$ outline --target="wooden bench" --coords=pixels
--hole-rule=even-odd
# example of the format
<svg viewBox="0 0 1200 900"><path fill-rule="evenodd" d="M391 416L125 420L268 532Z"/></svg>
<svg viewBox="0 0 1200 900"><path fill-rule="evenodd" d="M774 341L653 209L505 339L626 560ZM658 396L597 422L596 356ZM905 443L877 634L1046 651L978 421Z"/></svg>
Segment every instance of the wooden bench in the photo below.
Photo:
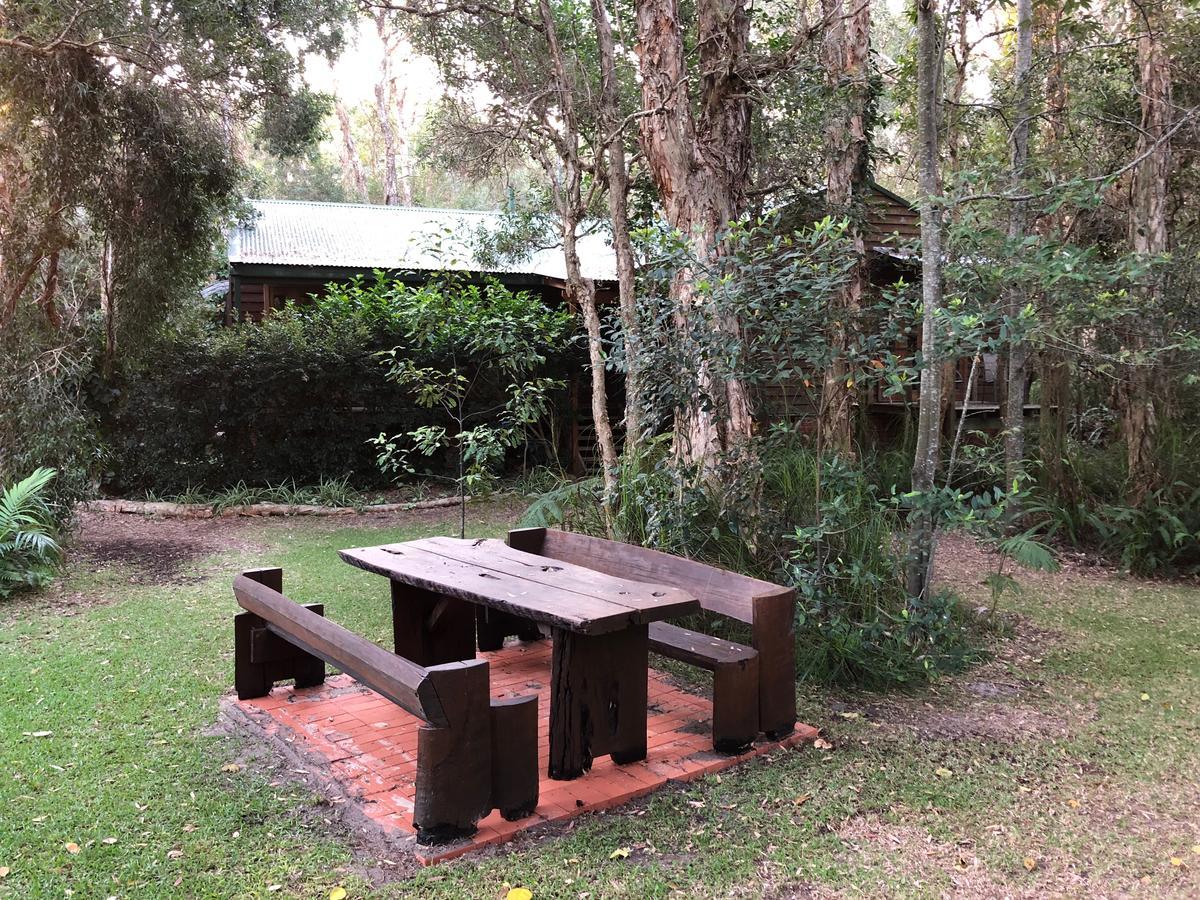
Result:
<svg viewBox="0 0 1200 900"><path fill-rule="evenodd" d="M235 616L235 685L239 700L265 696L277 680L294 679L299 688L322 683L327 662L425 722L419 729L414 823L421 843L440 843L474 833L478 821L496 808L509 821L531 814L538 801L537 696L491 701L488 661L474 659L425 667L394 654L324 618L321 604L301 605L283 596L281 568L250 570L234 578L233 588L238 604L247 611Z"/></svg>
<svg viewBox="0 0 1200 900"><path fill-rule="evenodd" d="M633 580L670 585L684 589L698 599L703 609L750 625L752 634L751 647L659 622L650 624L650 649L664 655L714 672L713 735L715 748L729 753L743 748L761 732L774 739L790 734L796 724L795 687L794 590L651 549L554 529L534 528L509 531L508 542L513 548Z"/></svg>

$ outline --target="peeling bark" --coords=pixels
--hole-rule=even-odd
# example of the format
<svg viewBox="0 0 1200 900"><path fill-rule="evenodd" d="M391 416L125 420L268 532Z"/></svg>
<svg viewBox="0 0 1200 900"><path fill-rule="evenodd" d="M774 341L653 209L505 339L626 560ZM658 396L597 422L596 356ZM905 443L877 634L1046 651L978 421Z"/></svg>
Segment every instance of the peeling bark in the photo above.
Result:
<svg viewBox="0 0 1200 900"><path fill-rule="evenodd" d="M1169 250L1168 205L1173 154L1167 134L1171 126L1172 92L1170 62L1163 44L1162 29L1165 15L1160 2L1135 2L1131 6L1132 21L1138 30L1137 45L1138 82L1141 111L1141 128L1135 154L1143 159L1133 170L1129 241L1133 252L1147 258L1158 257ZM1156 454L1156 441L1159 413L1157 405L1161 386L1157 364L1145 358L1154 336L1146 334L1144 322L1131 322L1125 333L1126 348L1134 356L1121 381L1118 391L1128 467L1127 502L1139 506L1161 483ZM1154 274L1142 289L1146 307L1153 310L1162 298L1160 276Z"/></svg>
<svg viewBox="0 0 1200 900"><path fill-rule="evenodd" d="M826 203L832 215L848 217L850 245L856 261L831 310L831 344L837 353L824 378L818 426L821 443L839 455L854 457L853 428L857 378L848 358L868 280L861 212L858 208L867 179L868 156L867 113L869 94L870 0L822 0L825 28L821 52L833 110L827 121L825 133Z"/></svg>
<svg viewBox="0 0 1200 900"><path fill-rule="evenodd" d="M917 441L912 472L912 490L926 494L933 490L940 452L942 375L936 318L943 304L941 239L942 221L939 134L940 102L939 81L941 48L939 44L935 0L916 0L918 40L918 71L917 102L919 141L921 241L922 247L922 356ZM909 596L915 599L927 595L932 570L935 523L931 509L915 509L912 515L906 585Z"/></svg>
<svg viewBox="0 0 1200 900"><path fill-rule="evenodd" d="M644 116L641 120L640 140L648 168L658 190L668 224L690 239L697 258L718 261L722 254L721 235L745 208L750 156L750 98L738 68L746 54L751 23L743 0L700 0L697 9L698 32L696 45L699 91L697 98L689 96L685 43L677 0L639 0L636 5L639 60ZM718 377L704 361L697 372L700 396L675 413L675 452L682 462L711 465L719 454L743 450L752 432L751 404L746 384L738 377ZM684 270L672 280L670 295L681 328L691 312L697 312L735 341L740 339L740 323L709 308L693 288L693 273Z"/></svg>
<svg viewBox="0 0 1200 900"><path fill-rule="evenodd" d="M1013 76L1015 97L1014 122L1011 134L1011 180L1014 194L1024 194L1028 159L1028 147L1032 114L1030 85L1031 79L1033 19L1032 0L1017 0L1017 35ZM1025 429L1024 414L1027 374L1027 342L1021 338L1011 345L1008 356L1007 386L1003 411L1006 488L1011 491L1015 485L1024 482ZM1008 245L1015 248L1025 239L1028 228L1028 203L1018 200L1009 203ZM1012 284L1005 293L1005 314L1011 320L1018 318L1027 302L1027 297L1020 284ZM1011 517L1015 520L1020 514L1018 499L1012 498L1009 506Z"/></svg>
<svg viewBox="0 0 1200 900"><path fill-rule="evenodd" d="M335 99L335 110L342 139L341 156L343 171L347 176L356 199L363 203L369 203L368 184L352 129L352 125L348 112L340 99Z"/></svg>

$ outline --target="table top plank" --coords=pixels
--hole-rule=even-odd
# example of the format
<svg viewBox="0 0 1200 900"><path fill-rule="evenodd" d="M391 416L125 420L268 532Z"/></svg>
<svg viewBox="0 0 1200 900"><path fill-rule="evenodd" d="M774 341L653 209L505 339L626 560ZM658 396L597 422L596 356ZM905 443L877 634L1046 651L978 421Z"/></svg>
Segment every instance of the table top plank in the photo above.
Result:
<svg viewBox="0 0 1200 900"><path fill-rule="evenodd" d="M512 548L502 541L493 539L475 540L436 537L409 542L411 546L551 587L605 600L632 610L636 624L643 624L696 611L697 601L690 593L676 587L631 580L607 574L582 566L567 563Z"/></svg>
<svg viewBox="0 0 1200 900"><path fill-rule="evenodd" d="M677 588L627 581L580 567L513 550L501 541L471 541L446 538L342 550L339 555L349 564L407 584L490 607L583 634L608 633L652 621L699 611L699 601Z"/></svg>

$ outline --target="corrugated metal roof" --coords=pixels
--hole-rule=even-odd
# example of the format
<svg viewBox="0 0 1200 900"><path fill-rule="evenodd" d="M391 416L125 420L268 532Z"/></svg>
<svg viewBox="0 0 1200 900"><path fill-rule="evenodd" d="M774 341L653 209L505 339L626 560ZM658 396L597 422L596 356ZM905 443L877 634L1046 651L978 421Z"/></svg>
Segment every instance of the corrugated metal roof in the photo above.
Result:
<svg viewBox="0 0 1200 900"><path fill-rule="evenodd" d="M258 214L254 220L232 229L227 252L231 263L426 271L450 270L532 274L565 281L565 266L561 246L547 249L533 248L525 258L487 267L480 265L472 248L479 230L499 230L504 225L501 213L427 208L299 201L251 200ZM615 255L604 233L583 234L577 243L583 276L597 280L616 280Z"/></svg>

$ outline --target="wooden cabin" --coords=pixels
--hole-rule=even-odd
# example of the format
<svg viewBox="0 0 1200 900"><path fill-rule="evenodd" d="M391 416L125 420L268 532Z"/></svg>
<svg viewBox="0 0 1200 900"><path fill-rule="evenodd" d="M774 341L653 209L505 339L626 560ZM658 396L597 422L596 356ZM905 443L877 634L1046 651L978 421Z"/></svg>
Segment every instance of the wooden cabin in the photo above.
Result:
<svg viewBox="0 0 1200 900"><path fill-rule="evenodd" d="M225 321L256 321L289 301L303 302L332 282L346 282L357 276L370 278L379 269L405 281L418 282L442 270L492 276L515 291L527 291L553 305L562 304L566 274L561 245L532 246L522 258L486 263L479 259L477 238L501 233L506 227L504 215L496 212L302 201L251 200L254 217L232 229L228 242L229 286L225 308ZM601 295L615 292L616 276L615 253L599 231L580 236L579 255L584 276L594 280Z"/></svg>

